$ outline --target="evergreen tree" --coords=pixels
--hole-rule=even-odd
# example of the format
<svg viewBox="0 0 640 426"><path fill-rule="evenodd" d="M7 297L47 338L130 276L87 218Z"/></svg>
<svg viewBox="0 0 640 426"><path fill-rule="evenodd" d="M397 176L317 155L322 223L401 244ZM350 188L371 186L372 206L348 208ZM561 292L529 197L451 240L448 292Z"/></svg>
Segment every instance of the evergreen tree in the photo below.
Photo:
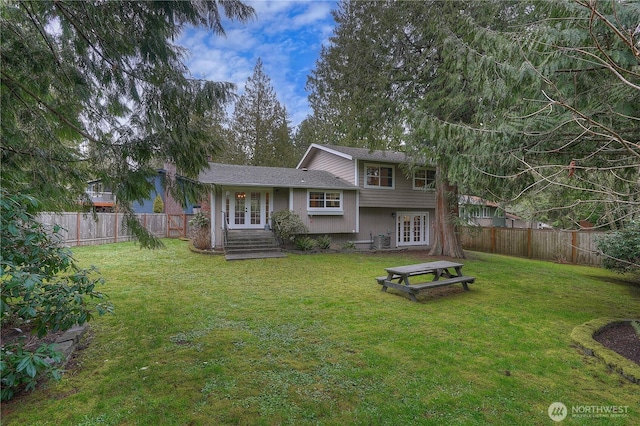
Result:
<svg viewBox="0 0 640 426"><path fill-rule="evenodd" d="M556 185L555 200L563 200L562 194L604 213L613 219L637 215L638 185L638 107L638 3L629 2L518 2L486 1L410 2L381 2L343 1L336 15L337 27L308 82L315 121L324 122L324 129L315 132L320 138L328 134L347 144L365 140L370 147L394 147L389 141L405 139L408 150L437 163L437 204L434 254L463 256L456 231L458 190L506 203L516 201L532 190L545 195L549 185Z"/></svg>
<svg viewBox="0 0 640 426"><path fill-rule="evenodd" d="M317 142L351 146L365 146L382 149L397 149L405 141L409 109L412 99L418 99L424 90L419 68L428 66L428 53L422 46L423 42L410 34L415 24L424 21L429 7L423 2L363 1L342 0L333 14L336 25L329 46L323 46L318 61L307 82L307 87Z"/></svg>
<svg viewBox="0 0 640 426"><path fill-rule="evenodd" d="M294 137L294 143L297 154L296 158L302 158L311 144L315 143L326 144L335 144L335 141L324 140L320 134L321 134L323 127L314 116L309 116L300 123L295 132Z"/></svg>
<svg viewBox="0 0 640 426"><path fill-rule="evenodd" d="M164 211L164 202L159 194L157 194L153 202L153 213L163 213Z"/></svg>
<svg viewBox="0 0 640 426"><path fill-rule="evenodd" d="M244 153L247 164L259 166L290 167L296 164L295 152L291 135L286 109L277 99L269 77L264 73L262 61L258 59L252 75L247 81L244 94L236 102L231 124L231 134L232 142L235 146L233 152Z"/></svg>
<svg viewBox="0 0 640 426"><path fill-rule="evenodd" d="M428 158L437 165L436 195L437 199L435 241L432 253L460 257L464 256L456 231L457 201L457 186L449 181L449 151L456 151L456 142L452 140L425 138L416 134L415 119L418 107L429 93L436 99L450 95L443 85L437 86L439 75L441 41L448 32L442 18L460 11L461 4L449 2L396 2L392 1L374 2L344 0L334 15L337 25L329 47L325 48L308 83L311 105L314 111L314 120L324 123L324 131L317 132L346 145L365 145L371 148L398 149L402 143L413 142L416 148L407 147L418 158ZM452 107L444 105L439 114L465 116L458 105ZM435 16L439 19L424 19Z"/></svg>
<svg viewBox="0 0 640 426"><path fill-rule="evenodd" d="M421 112L418 135L429 140L454 140L455 151L448 150L450 178L476 194L505 203L523 200L528 204L537 206L535 213L564 226L575 227L582 218L614 226L629 221L638 214L639 179L640 102L637 41L640 7L628 2L559 2L517 3L505 8L505 4L495 3L495 13L490 13L491 1L465 8L445 23L450 30L442 40L440 78L433 82L451 92L452 96L442 97L440 92L428 92L419 108ZM442 115L438 111L452 111L456 105L463 114L458 117Z"/></svg>
<svg viewBox="0 0 640 426"><path fill-rule="evenodd" d="M2 186L12 193L23 192L39 199L43 209L58 210L73 205L83 196L86 183L90 178L99 179L114 191L121 212L125 213L127 226L137 235L143 245L156 245L158 241L145 232L131 211L131 201L147 198L152 189L149 178L156 174L153 164L159 160L174 162L181 174L194 179L207 164L207 157L220 147L210 140L211 123L205 115L229 100L233 86L229 84L190 79L183 63L183 50L171 42L187 25L204 26L216 33L223 34L220 5L229 18L244 21L255 15L253 9L235 0L215 1L118 2L57 0L53 1L7 1L0 5L0 29L2 36L0 95L2 108L1 121ZM196 199L196 190L188 191L189 198ZM168 186L177 192L178 186L168 182Z"/></svg>

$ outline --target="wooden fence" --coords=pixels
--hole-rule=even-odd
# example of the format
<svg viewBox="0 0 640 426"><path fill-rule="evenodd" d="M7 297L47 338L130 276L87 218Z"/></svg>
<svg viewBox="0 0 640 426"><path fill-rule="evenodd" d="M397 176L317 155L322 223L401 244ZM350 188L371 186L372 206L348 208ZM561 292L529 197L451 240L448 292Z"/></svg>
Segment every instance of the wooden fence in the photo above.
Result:
<svg viewBox="0 0 640 426"><path fill-rule="evenodd" d="M585 265L601 266L602 258L598 253L596 242L599 237L603 236L604 232L582 231L566 231L511 228L465 228L461 237L463 248L471 250L544 260Z"/></svg>
<svg viewBox="0 0 640 426"><path fill-rule="evenodd" d="M60 233L65 244L69 246L95 245L119 242L130 241L135 239L125 225L123 219L123 215L118 213L96 213L97 219L92 214L78 213L42 213L38 215L38 220L48 228L57 225L61 227ZM157 214L136 214L142 225L152 234L157 237L166 237L177 238L189 236L191 230L188 222L194 216L183 214L179 215Z"/></svg>

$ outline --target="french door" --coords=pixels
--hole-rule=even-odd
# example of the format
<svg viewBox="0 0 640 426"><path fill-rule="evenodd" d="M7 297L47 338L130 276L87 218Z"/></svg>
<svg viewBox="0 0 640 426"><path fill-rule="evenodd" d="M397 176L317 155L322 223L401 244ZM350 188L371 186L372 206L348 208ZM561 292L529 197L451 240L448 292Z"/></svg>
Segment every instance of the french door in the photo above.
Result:
<svg viewBox="0 0 640 426"><path fill-rule="evenodd" d="M397 212L397 246L422 245L428 245L429 241L429 235L428 222L429 216L427 212Z"/></svg>
<svg viewBox="0 0 640 426"><path fill-rule="evenodd" d="M238 189L229 192L227 200L227 209L229 220L229 226L234 229L241 229L262 228L267 224L269 219L270 199L270 192L266 191L252 190L242 190Z"/></svg>

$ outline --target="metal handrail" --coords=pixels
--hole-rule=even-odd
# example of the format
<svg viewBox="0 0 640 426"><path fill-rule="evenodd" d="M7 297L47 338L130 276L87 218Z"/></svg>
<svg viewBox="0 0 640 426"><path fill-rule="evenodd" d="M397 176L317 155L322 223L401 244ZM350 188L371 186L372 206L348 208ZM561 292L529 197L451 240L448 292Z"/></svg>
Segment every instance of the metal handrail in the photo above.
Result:
<svg viewBox="0 0 640 426"><path fill-rule="evenodd" d="M284 244L284 243L279 237L279 235L281 235L280 231L281 227L280 222L272 217L270 219L272 223L272 231L274 235L277 239L280 244Z"/></svg>

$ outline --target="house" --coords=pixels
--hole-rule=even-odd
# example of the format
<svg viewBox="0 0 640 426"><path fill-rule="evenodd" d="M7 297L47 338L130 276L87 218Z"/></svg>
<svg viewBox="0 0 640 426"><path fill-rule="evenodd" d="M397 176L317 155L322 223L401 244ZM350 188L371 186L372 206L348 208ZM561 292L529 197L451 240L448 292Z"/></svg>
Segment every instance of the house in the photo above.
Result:
<svg viewBox="0 0 640 426"><path fill-rule="evenodd" d="M163 186L164 175L169 171L175 173L175 166L168 164L163 168L157 170L157 174L149 180L153 187L148 197L142 200L137 200L132 203L132 208L135 213L153 213L153 206L155 198L159 194L163 201L164 207L163 213L172 214L192 214L197 207L189 203L183 208L181 203L176 200ZM116 212L116 198L111 189L99 180L94 180L87 183L86 194L91 201L96 212ZM179 182L181 177L177 176Z"/></svg>
<svg viewBox="0 0 640 426"><path fill-rule="evenodd" d="M113 212L115 207L115 196L111 191L111 189L107 187L99 180L92 180L87 183L87 187L85 191L87 198L91 201L96 212Z"/></svg>
<svg viewBox="0 0 640 426"><path fill-rule="evenodd" d="M548 229L553 228L545 223L535 221L529 222L518 216L507 211L498 204L494 202L486 200L476 196L463 195L459 197L459 214L460 218L470 225L483 227L522 228Z"/></svg>
<svg viewBox="0 0 640 426"><path fill-rule="evenodd" d="M204 183L215 184L217 189L210 194L210 205L212 229L212 247L222 249L225 228L235 230L269 228L272 213L284 209L292 210L300 216L312 235L330 235L334 243L353 242L358 246L370 248L377 239L390 247L429 246L432 241L432 229L435 218L435 195L432 188L435 180L435 170L423 162L413 167L408 167L415 162L404 153L325 145L311 144L296 168L276 168L210 163L209 168L200 174L199 180Z"/></svg>

